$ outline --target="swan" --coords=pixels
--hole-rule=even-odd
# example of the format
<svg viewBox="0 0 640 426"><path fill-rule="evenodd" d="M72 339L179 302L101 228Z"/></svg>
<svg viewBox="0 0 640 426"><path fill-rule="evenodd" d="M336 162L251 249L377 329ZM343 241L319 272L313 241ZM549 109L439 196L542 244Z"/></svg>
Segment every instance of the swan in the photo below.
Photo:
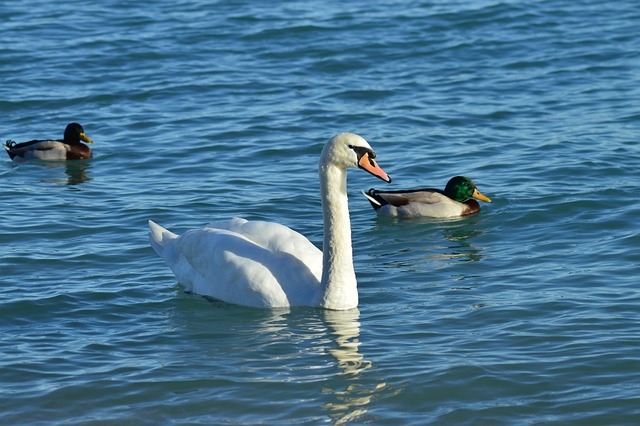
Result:
<svg viewBox="0 0 640 426"><path fill-rule="evenodd" d="M448 181L444 191L433 188L426 188L406 190L380 191L372 188L367 192L362 192L378 215L407 218L419 217L444 218L466 216L480 212L480 204L472 198L491 203L490 199L479 192L471 179L463 176L455 176Z"/></svg>
<svg viewBox="0 0 640 426"><path fill-rule="evenodd" d="M345 310L358 307L357 285L352 256L351 232L346 185L347 168L360 168L387 182L391 182L391 178L375 161L376 154L365 139L353 133L340 133L332 138L324 147L320 156L319 173L324 229L323 252L314 246L306 237L287 227L273 222L253 221L238 218L210 223L202 228L188 231L179 236L149 220L149 236L152 247L171 269L186 291L215 298L228 303L263 308L281 308L293 306L308 306L334 310Z"/></svg>
<svg viewBox="0 0 640 426"><path fill-rule="evenodd" d="M28 160L32 159L45 160L78 160L92 158L92 151L90 147L80 142L80 140L90 143L93 141L85 135L83 127L77 123L69 123L65 129L63 140L35 140L19 143L10 140L5 143L5 149L12 160Z"/></svg>

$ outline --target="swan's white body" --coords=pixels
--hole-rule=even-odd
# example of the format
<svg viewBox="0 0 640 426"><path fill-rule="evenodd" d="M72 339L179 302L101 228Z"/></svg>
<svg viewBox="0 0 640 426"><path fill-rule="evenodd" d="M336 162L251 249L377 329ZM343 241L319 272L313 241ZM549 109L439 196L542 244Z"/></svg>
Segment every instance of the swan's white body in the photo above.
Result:
<svg viewBox="0 0 640 426"><path fill-rule="evenodd" d="M150 221L150 240L153 247L188 291L236 304L256 307L271 308L295 306L311 306L339 310L355 308L358 304L358 291L352 256L351 233L346 186L346 168L359 167L388 182L390 178L374 161L375 153L364 139L354 134L344 133L335 136L326 144L321 156L319 170L324 226L323 253L306 238L297 232L277 223L234 219L212 223L200 229L192 230L179 236Z"/></svg>

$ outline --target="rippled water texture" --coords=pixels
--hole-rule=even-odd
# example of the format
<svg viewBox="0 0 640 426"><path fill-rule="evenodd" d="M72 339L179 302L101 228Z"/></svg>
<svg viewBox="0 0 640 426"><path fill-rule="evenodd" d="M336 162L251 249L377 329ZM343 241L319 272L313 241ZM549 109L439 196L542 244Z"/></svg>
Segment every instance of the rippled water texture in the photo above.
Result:
<svg viewBox="0 0 640 426"><path fill-rule="evenodd" d="M93 140L94 159L73 164L14 164L6 157L0 161L0 280L0 424L171 424L636 425L640 416L639 237L640 9L635 1L433 1L427 2L243 1L59 2L7 1L0 4L0 140L61 137L66 123L79 121ZM324 142L341 130L363 135L377 151L379 163L394 179L390 186L356 170L349 173L349 192L360 309L349 312L325 312L313 309L266 311L228 305L184 293L170 271L148 246L146 222L149 218L179 233L214 220L235 216L276 221L296 229L320 246L323 237L316 165ZM442 187L452 175L469 175L493 204L483 203L480 214L460 220L397 220L376 218L360 190Z"/></svg>

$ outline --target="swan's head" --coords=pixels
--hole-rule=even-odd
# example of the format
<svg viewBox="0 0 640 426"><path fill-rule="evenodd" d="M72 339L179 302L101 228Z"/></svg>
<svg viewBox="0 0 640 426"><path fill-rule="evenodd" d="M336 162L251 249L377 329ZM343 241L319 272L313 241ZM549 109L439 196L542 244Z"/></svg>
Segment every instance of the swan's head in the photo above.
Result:
<svg viewBox="0 0 640 426"><path fill-rule="evenodd" d="M340 133L333 137L325 146L322 153L320 162L321 166L331 164L343 168L360 168L389 183L392 179L378 165L375 160L376 154L367 141L362 137L352 133Z"/></svg>

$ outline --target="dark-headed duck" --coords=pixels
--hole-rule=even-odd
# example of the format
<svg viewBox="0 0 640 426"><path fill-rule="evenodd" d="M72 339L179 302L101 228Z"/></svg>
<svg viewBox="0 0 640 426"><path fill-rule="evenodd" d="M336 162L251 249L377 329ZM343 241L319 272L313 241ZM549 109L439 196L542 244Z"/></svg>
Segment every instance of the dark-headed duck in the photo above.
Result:
<svg viewBox="0 0 640 426"><path fill-rule="evenodd" d="M90 147L80 142L81 140L92 144L92 140L85 135L83 127L77 123L70 123L65 130L63 140L35 140L19 143L10 140L5 143L5 149L12 160L28 160L32 159L47 160L78 160L92 158L92 151Z"/></svg>

